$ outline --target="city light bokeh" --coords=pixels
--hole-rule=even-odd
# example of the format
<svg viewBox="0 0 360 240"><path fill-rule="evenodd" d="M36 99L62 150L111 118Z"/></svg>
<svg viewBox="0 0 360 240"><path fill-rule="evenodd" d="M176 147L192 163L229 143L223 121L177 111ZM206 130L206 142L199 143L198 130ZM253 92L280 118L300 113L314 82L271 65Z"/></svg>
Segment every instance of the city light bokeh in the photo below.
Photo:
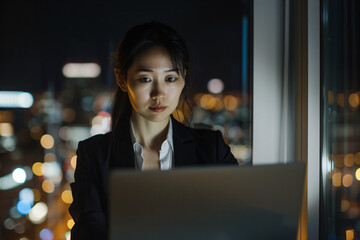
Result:
<svg viewBox="0 0 360 240"><path fill-rule="evenodd" d="M99 7L88 2L84 3L74 2L70 9L65 2L51 2L18 4L5 1L0 11L4 17L1 30L2 42L0 108L0 239L30 240L35 239L71 239L71 229L75 223L68 210L73 198L70 185L74 180L74 175L77 165L77 157L76 152L79 142L94 135L108 133L111 129L111 110L116 88L112 57L118 43L127 29L135 23L131 11L111 5L124 6L115 0L109 4L99 3ZM249 3L245 1L236 3L236 14L228 15L228 10L222 7L221 14L226 16L226 21L233 24L231 29L218 28L211 39L197 28L183 34L188 44L193 63L198 67L192 69L191 76L192 87L187 97L189 105L180 102L179 106L173 113L174 118L190 127L220 130L239 164L250 164L252 156L251 135L251 82L249 72L251 66L241 61L248 61L249 33L248 28L243 29L242 20L249 17ZM196 23L212 31L212 27L206 23L197 23L198 15L193 12L188 19L171 17L171 21L180 26L192 26ZM151 12L144 8L136 21L144 21L158 10L154 5ZM176 3L178 8L186 9L188 5L194 5L191 1L166 3L163 7L171 9ZM227 47L236 46L245 39L238 54L231 53L218 41L225 41ZM70 10L66 18L60 17L63 8ZM212 6L206 12L219 11L218 7ZM215 19L213 15L204 13L207 19ZM99 16L103 16L106 21L99 21ZM90 24L80 24L81 20ZM126 20L117 17L126 16ZM203 45L206 40L210 45Z"/></svg>

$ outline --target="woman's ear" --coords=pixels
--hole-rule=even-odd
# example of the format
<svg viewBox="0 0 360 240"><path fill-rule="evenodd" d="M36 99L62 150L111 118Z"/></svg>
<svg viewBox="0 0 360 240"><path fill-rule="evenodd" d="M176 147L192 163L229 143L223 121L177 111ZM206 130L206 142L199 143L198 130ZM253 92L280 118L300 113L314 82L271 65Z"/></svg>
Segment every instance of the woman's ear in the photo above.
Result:
<svg viewBox="0 0 360 240"><path fill-rule="evenodd" d="M118 68L114 68L114 73L116 81L118 85L123 92L127 92L128 91L126 83L126 78L124 72L122 71Z"/></svg>

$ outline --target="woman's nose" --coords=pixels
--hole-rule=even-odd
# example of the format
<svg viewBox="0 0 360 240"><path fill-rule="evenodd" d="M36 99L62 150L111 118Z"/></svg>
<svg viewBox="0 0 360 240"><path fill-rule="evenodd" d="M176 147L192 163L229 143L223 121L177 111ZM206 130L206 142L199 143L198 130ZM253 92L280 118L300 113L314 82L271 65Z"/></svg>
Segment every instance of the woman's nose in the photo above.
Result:
<svg viewBox="0 0 360 240"><path fill-rule="evenodd" d="M151 98L160 98L158 99L165 97L166 91L165 92L164 84L159 83L155 82L154 82L151 93Z"/></svg>

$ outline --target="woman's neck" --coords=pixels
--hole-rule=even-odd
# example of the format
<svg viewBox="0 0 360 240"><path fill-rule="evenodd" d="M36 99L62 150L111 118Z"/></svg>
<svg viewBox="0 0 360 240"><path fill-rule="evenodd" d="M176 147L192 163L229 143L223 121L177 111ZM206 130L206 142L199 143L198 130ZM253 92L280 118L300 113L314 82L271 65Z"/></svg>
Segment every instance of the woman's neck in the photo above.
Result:
<svg viewBox="0 0 360 240"><path fill-rule="evenodd" d="M169 118L168 118L163 121L159 122L155 122L149 121L140 116L140 115L132 113L131 118L134 128L135 135L138 142L145 148L147 148L153 150L159 151L161 147L161 145L166 138L168 130L169 122Z"/></svg>

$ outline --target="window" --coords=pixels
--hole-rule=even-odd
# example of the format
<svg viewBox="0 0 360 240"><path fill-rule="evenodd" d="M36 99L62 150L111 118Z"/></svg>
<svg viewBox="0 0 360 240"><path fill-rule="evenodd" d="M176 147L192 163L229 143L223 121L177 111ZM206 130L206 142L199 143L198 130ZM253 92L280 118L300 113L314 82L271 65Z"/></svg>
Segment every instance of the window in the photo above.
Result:
<svg viewBox="0 0 360 240"><path fill-rule="evenodd" d="M323 0L321 14L321 61L322 65L321 74L322 88L321 92L322 106L322 125L321 188L321 239L358 239L360 235L360 139L360 84L359 80L360 74L360 50L359 46L360 36L358 29L360 22L359 12L360 6L359 1L335 1Z"/></svg>
<svg viewBox="0 0 360 240"><path fill-rule="evenodd" d="M186 41L190 52L192 89L192 113L182 112L190 118L192 127L209 127L220 130L240 164L251 164L251 113L252 95L251 69L252 29L251 2L247 0L222 2L214 1L145 1L105 1L101 2L77 1L53 1L44 3L14 2L2 2L0 9L2 23L0 27L0 68L1 94L8 94L5 99L13 99L18 105L14 108L3 103L5 95L0 95L0 206L0 238L11 239L23 237L34 240L41 235L43 239L69 239L69 232L74 223L67 211L72 199L69 183L73 181L73 176L76 165L76 150L78 141L95 134L109 131L110 114L114 82L111 55L121 38L131 26L150 20L158 20L175 28Z"/></svg>

